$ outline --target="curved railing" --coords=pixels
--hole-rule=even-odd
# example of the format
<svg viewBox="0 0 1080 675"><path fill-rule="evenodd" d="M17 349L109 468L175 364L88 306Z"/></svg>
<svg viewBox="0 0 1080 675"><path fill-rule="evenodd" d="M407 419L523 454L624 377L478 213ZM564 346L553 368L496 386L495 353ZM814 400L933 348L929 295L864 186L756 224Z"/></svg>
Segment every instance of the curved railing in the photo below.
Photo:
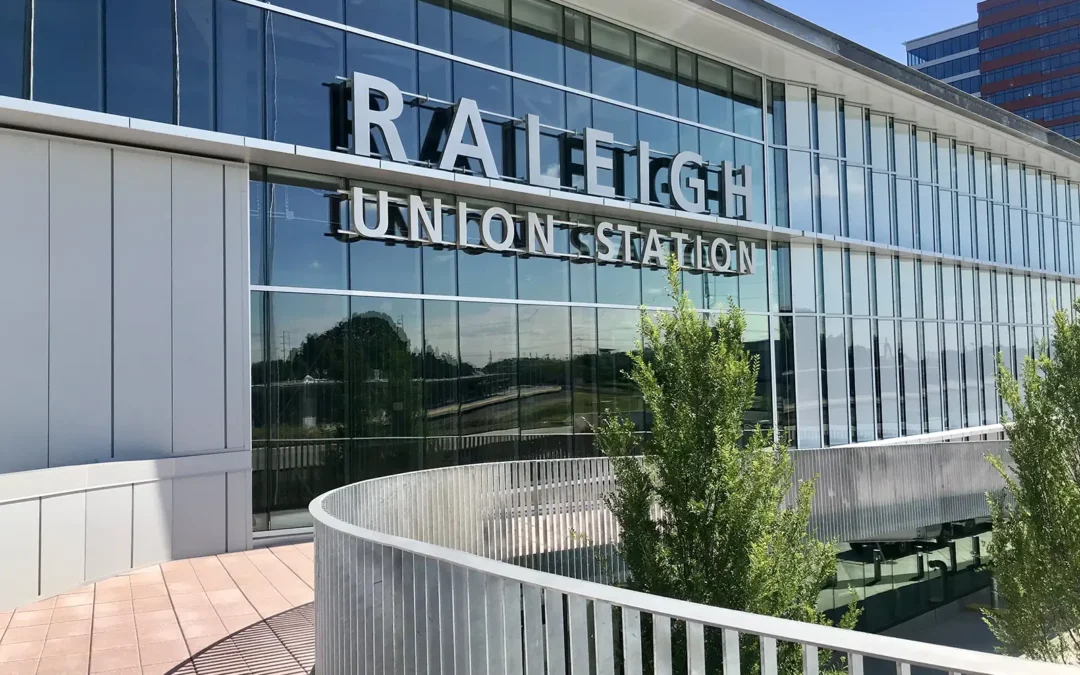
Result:
<svg viewBox="0 0 1080 675"><path fill-rule="evenodd" d="M866 656L893 663L899 675L917 664L945 672L983 675L1077 673L1073 669L755 615L634 592L611 584L625 573L613 551L620 533L603 500L613 485L611 465L604 459L526 461L444 468L385 477L343 487L313 501L316 559L316 665L319 675L391 673L597 675L668 673L679 663L692 673L719 672L720 663L706 662L706 649L723 663L723 673L741 673L739 643L760 642L762 674L777 673L778 644L800 644L805 674L818 673L818 649L846 654L849 673L862 673ZM870 458L880 480L888 467L914 466L936 488L925 487L921 514L951 508L949 493L971 492L982 474L962 475L963 460L1002 449L981 444L948 444L960 465L944 462L935 446L899 446ZM875 503L861 504L858 491L843 498L850 508L835 508L821 523L849 511L850 522L859 524L859 509L905 517L903 509L882 509L890 500L878 493ZM839 466L847 455L824 451L796 452L798 475L827 461ZM910 498L902 490L891 494L902 501Z"/></svg>

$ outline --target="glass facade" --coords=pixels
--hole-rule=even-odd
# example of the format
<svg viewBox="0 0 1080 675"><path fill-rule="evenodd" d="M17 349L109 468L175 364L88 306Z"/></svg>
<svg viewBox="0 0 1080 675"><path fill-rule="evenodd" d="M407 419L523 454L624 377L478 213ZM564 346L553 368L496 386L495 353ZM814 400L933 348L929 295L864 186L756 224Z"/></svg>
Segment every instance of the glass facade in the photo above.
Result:
<svg viewBox="0 0 1080 675"><path fill-rule="evenodd" d="M340 81L355 70L386 78L404 91L405 110L397 122L410 163L430 167L439 157L453 100L476 99L500 174L509 182L526 180L524 115L541 117L541 165L567 192L585 187L582 128L592 127L615 135L600 151L621 170L609 172L618 199L672 206L668 161L657 161L649 196L638 195L636 143L646 140L658 158L693 150L711 166L726 161L750 168L755 222L771 225L754 235L756 271L742 275L684 271L684 284L701 311L714 314L733 301L747 313L746 345L762 361L757 398L746 422L775 430L799 449L859 442L996 422L1000 413L993 382L993 356L1001 350L1012 368L1048 333L1052 308L1072 305L1080 255L1080 185L811 86L777 82L544 0L282 0L277 8L231 0L73 2L68 0L19 1L0 10L0 93L330 150L356 143L341 131ZM306 525L308 500L336 485L391 472L489 460L593 455L592 427L610 409L630 415L643 435L650 432L650 413L626 378L627 352L638 345L639 307L669 307L663 271L643 264L644 236L613 232L613 246L630 252L629 261L598 262L597 217L555 210L553 251L542 255L492 251L482 246L482 210L496 205L514 216L500 227L517 242L526 238L525 207L513 199L437 193L256 166L250 181L252 388L255 518L259 530ZM344 190L388 191L390 238L375 240L332 236L353 218ZM464 198L471 210L444 214L445 245L410 242L410 194L452 205ZM686 262L694 259L695 223L677 231L642 215L626 225L657 229ZM729 225L721 233L734 245L750 230ZM707 200L718 200L719 185L708 184ZM375 200L355 208L377 211Z"/></svg>

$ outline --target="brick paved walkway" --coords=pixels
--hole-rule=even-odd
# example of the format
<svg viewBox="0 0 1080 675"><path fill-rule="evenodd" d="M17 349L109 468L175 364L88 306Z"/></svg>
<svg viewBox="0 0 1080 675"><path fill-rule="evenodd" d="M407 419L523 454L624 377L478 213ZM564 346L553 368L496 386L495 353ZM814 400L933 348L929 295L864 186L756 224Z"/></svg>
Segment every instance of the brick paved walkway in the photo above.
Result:
<svg viewBox="0 0 1080 675"><path fill-rule="evenodd" d="M103 673L114 675L265 675L296 675L310 673L313 663L313 545L301 544L172 562L140 569L5 613L0 613L0 675L81 675Z"/></svg>

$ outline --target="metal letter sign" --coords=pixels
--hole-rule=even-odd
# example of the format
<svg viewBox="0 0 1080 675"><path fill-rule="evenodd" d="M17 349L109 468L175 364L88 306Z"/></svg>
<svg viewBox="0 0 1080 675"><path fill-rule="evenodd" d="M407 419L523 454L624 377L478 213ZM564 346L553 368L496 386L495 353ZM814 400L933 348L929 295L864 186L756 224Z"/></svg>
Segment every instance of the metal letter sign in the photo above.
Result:
<svg viewBox="0 0 1080 675"><path fill-rule="evenodd" d="M639 233L636 226L603 222L596 224L597 260L655 266L664 265L662 241L671 241L681 248L692 247L690 269L729 274L753 274L755 270L755 243L739 242L738 251L721 236L710 240L681 233L666 234L648 227ZM742 219L750 220L754 211L751 171L748 166L735 167L726 161L717 166L707 164L698 153L683 150L670 159L668 189L677 208L690 213L706 213L709 193L707 173L719 173L720 216L738 218L737 198L743 200ZM352 77L354 153L370 157L376 153L372 143L373 130L381 132L387 154L395 162L409 162L395 122L405 109L401 90L389 80L357 72ZM419 243L444 244L442 233L443 203L435 198L429 207L418 195L410 195L398 208L408 209L409 225L406 233L391 234L389 224L390 196L383 190L366 202L362 188L352 188L351 228L330 233L339 237L398 238ZM499 206L478 211L482 246L495 251L553 255L554 218L529 212L525 218L515 217ZM501 180L477 102L463 97L451 110L449 130L437 167L452 172L463 157L477 160L482 174L489 179ZM615 174L617 163L611 151L616 146L612 133L587 127L580 136L584 151L585 192L598 197L616 198L616 187L601 180L602 174ZM561 189L560 176L546 174L540 157L541 125L539 117L529 114L523 120L526 132L526 178L529 184L550 189ZM654 185L653 157L647 142L641 141L632 152L638 156L638 176L628 182L638 186L638 202L651 203L652 192L665 189ZM457 245L465 245L469 207L463 202L457 203ZM642 260L632 260L632 241L635 234L643 240ZM519 226L526 243L522 249L515 248ZM612 237L621 232L622 246Z"/></svg>

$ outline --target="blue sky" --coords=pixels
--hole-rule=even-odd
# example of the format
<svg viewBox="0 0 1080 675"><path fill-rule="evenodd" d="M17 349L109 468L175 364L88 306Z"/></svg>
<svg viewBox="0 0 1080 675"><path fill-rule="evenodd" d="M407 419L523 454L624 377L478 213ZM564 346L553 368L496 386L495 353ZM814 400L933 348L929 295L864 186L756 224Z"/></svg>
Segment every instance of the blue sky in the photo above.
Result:
<svg viewBox="0 0 1080 675"><path fill-rule="evenodd" d="M898 61L906 62L903 41L977 19L976 0L769 0L782 8Z"/></svg>

